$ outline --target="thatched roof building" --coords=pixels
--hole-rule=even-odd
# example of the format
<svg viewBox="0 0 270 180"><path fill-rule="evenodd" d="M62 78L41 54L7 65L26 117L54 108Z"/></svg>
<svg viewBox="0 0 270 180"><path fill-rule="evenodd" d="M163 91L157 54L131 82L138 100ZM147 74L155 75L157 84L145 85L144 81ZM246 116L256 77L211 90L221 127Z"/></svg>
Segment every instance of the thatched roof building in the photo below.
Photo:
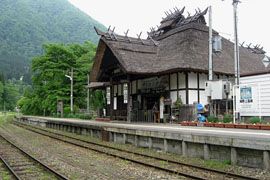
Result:
<svg viewBox="0 0 270 180"><path fill-rule="evenodd" d="M184 18L183 13L178 13L176 17L169 19L164 19L161 24L158 30L149 33L149 39L140 39L117 35L109 32L105 33L96 29L97 32L101 37L98 47L97 55L95 60L94 69L99 69L98 65L100 65L106 51L112 53L119 62L122 68L126 73L133 74L163 74L183 70L204 72L208 72L208 27L207 27L203 16L207 11L195 14L195 17ZM219 53L213 54L213 60L214 72L218 74L234 75L234 44L230 41L224 38L223 37L222 42L223 50ZM266 70L262 62L264 55L263 51L254 51L250 48L240 47L240 68L241 74L264 71ZM91 81L98 81L96 72L94 70L91 77ZM188 19L194 19L191 21Z"/></svg>
<svg viewBox="0 0 270 180"><path fill-rule="evenodd" d="M106 88L107 96L107 115L110 114L111 119L119 119L119 117L125 117L122 119L145 119L149 122L153 121L153 114L152 107L156 104L161 104L160 99L165 98L167 102L174 102L180 97L184 104L191 104L196 101L205 104L207 103L207 96L205 90L205 82L207 81L208 65L208 53L209 49L208 44L209 32L204 16L208 11L197 11L195 15L186 17L183 14L184 8L181 10L175 9L175 12L166 13L167 17L162 20L160 25L156 30L152 28L148 35L147 39L141 39L139 34L137 38L128 37L127 33L122 36L114 33L114 29L103 32L95 28L98 35L101 36L98 46L96 55L90 78L91 83L88 87L95 88ZM233 79L234 73L234 43L222 37L222 51L213 54L213 68L216 79ZM257 46L253 48L240 46L240 70L241 74L256 73L268 70L262 62L265 52ZM219 35L215 30L213 35ZM159 116L163 116L162 111Z"/></svg>

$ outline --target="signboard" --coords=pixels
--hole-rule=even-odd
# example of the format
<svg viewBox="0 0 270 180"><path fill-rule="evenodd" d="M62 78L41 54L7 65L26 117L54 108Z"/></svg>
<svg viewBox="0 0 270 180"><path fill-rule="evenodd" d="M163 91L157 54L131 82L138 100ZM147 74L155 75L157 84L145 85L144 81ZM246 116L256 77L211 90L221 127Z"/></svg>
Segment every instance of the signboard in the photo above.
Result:
<svg viewBox="0 0 270 180"><path fill-rule="evenodd" d="M254 84L250 85L240 85L237 92L237 99L236 97L237 105L237 111L241 112L240 113L240 115L245 115L245 113L257 113L259 110L259 96L258 85Z"/></svg>
<svg viewBox="0 0 270 180"><path fill-rule="evenodd" d="M107 87L106 90L106 95L107 105L109 105L111 100L110 101L111 96L110 87Z"/></svg>
<svg viewBox="0 0 270 180"><path fill-rule="evenodd" d="M164 99L164 105L172 105L172 99Z"/></svg>
<svg viewBox="0 0 270 180"><path fill-rule="evenodd" d="M168 76L163 76L161 77L155 77L142 80L142 85L141 89L144 90L161 90L166 88L169 84L169 80Z"/></svg>
<svg viewBox="0 0 270 180"><path fill-rule="evenodd" d="M161 97L160 100L160 119L163 119L164 117L164 97Z"/></svg>
<svg viewBox="0 0 270 180"><path fill-rule="evenodd" d="M126 82L123 86L123 89L124 101L125 104L128 103L128 85Z"/></svg>

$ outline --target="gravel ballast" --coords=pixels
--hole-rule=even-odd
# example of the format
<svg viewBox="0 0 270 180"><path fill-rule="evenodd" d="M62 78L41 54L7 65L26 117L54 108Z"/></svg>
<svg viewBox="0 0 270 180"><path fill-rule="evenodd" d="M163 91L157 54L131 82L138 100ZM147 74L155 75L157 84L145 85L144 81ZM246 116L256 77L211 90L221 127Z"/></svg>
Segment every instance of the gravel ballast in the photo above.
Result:
<svg viewBox="0 0 270 180"><path fill-rule="evenodd" d="M127 161L115 158L88 150L64 143L51 139L23 129L13 125L8 125L6 124L4 129L0 129L0 133L1 133L7 136L26 150L27 150L50 166L59 171L66 176L71 179L185 179L185 178L147 167Z"/></svg>

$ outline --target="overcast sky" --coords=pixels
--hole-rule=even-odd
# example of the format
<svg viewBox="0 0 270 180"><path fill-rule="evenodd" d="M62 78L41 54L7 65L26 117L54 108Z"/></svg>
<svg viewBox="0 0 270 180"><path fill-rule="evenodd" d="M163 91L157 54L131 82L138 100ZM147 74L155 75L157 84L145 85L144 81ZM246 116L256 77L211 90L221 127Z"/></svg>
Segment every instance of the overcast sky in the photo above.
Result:
<svg viewBox="0 0 270 180"><path fill-rule="evenodd" d="M129 36L135 36L142 31L145 37L150 28L160 24L162 17L165 17L164 11L177 7L180 9L185 6L186 8L185 13L186 16L188 11L191 15L195 13L195 9L199 8L203 10L212 4L213 18L213 28L219 32L223 36L229 39L233 40L233 11L232 0L224 0L226 1L218 0L68 0L73 4L86 13L107 27L110 25L115 28L116 33L122 34L129 28ZM270 56L270 38L268 34L270 33L270 21L268 20L269 14L269 0L242 0L238 7L239 41L241 42L245 41L247 44L251 43L255 45L257 44L261 44ZM208 21L208 16L205 16L207 23Z"/></svg>

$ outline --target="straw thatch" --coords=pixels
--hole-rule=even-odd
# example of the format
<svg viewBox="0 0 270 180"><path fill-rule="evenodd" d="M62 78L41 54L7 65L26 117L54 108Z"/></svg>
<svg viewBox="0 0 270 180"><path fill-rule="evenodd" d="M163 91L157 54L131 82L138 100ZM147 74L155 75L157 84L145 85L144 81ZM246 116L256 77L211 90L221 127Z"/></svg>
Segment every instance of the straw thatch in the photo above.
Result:
<svg viewBox="0 0 270 180"><path fill-rule="evenodd" d="M160 33L159 36L143 40L136 38L130 38L113 34L109 35L104 32L97 30L98 33L101 37L94 65L94 71L97 71L101 67L102 61L109 61L109 59L104 59L105 50L100 50L104 48L109 49L114 55L118 61L123 71L128 74L162 74L179 71L183 71L208 72L208 28L203 20L187 23L182 23L182 25L169 30L165 33ZM221 74L234 75L234 44L223 37L222 42L222 51L213 55L213 64L215 73ZM264 71L266 70L262 62L264 54L255 53L244 47L240 47L240 70L241 74ZM98 77L99 73L91 73L91 81L96 81ZM199 19L203 17L197 15ZM213 34L217 34L215 30Z"/></svg>

